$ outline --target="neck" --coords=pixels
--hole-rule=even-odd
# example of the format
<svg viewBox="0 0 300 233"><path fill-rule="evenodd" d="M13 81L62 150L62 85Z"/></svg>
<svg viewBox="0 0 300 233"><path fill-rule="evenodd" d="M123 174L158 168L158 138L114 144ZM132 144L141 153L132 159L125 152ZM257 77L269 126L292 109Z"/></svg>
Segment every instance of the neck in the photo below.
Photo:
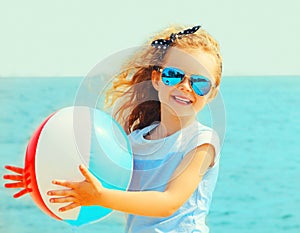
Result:
<svg viewBox="0 0 300 233"><path fill-rule="evenodd" d="M195 120L195 117L188 116L180 117L173 113L169 111L161 111L161 121L159 125L151 132L151 136L149 138L153 139L157 139L166 137L171 135L178 131L187 126Z"/></svg>

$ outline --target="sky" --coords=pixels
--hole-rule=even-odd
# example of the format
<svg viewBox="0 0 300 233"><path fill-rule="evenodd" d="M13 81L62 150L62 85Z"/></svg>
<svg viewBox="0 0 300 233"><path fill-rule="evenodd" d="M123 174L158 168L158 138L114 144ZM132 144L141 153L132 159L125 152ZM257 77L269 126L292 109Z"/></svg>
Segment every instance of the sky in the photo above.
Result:
<svg viewBox="0 0 300 233"><path fill-rule="evenodd" d="M142 45L156 32L161 30L172 24L181 24L190 26L201 25L220 43L224 66L224 75L228 76L251 75L300 75L300 64L299 60L300 44L300 1L296 0L222 0L187 0L183 1L157 0L146 1L138 0L111 0L107 1L95 0L53 0L49 1L35 0L18 1L14 0L0 0L0 77L19 76L48 76L84 76L100 61L121 50Z"/></svg>

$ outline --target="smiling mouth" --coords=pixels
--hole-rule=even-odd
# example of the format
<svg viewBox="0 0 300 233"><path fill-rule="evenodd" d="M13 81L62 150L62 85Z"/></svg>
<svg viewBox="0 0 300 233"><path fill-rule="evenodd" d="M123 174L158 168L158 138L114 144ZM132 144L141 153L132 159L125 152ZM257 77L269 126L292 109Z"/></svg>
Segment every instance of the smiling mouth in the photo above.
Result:
<svg viewBox="0 0 300 233"><path fill-rule="evenodd" d="M180 103L183 104L187 105L192 103L192 101L186 98L177 96L172 96L175 101Z"/></svg>

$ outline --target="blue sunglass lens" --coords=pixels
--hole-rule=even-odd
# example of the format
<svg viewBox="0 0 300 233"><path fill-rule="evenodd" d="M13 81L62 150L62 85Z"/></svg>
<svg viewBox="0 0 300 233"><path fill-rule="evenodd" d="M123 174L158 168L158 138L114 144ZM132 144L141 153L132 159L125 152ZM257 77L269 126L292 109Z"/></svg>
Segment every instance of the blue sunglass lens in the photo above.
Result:
<svg viewBox="0 0 300 233"><path fill-rule="evenodd" d="M182 81L185 75L183 71L179 69L171 67L166 67L168 68L164 68L162 72L162 80L165 85L172 86L176 85Z"/></svg>
<svg viewBox="0 0 300 233"><path fill-rule="evenodd" d="M192 75L191 78L191 85L196 94L201 95L199 96L203 96L205 95L210 91L211 87L211 81L207 78L203 76L197 75Z"/></svg>
<svg viewBox="0 0 300 233"><path fill-rule="evenodd" d="M171 67L167 67L163 69L162 74L162 80L164 84L170 86L174 86L178 84L184 79L185 75L184 71L181 70L177 68ZM210 80L204 76L198 75L191 75L190 78L190 83L192 88L195 92L197 95L202 96L206 95L210 90L212 85Z"/></svg>

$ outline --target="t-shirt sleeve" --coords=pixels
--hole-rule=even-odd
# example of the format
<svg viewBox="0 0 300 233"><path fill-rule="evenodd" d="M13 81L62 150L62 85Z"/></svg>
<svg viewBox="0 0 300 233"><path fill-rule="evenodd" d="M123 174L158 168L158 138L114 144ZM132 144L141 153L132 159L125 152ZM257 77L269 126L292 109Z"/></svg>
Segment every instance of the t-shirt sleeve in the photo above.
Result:
<svg viewBox="0 0 300 233"><path fill-rule="evenodd" d="M206 144L210 144L214 147L215 151L214 163L215 165L218 161L220 157L220 140L218 135L216 131L210 128L207 128L203 130L199 130L197 134L193 136L187 145L189 151L190 151L201 145Z"/></svg>

